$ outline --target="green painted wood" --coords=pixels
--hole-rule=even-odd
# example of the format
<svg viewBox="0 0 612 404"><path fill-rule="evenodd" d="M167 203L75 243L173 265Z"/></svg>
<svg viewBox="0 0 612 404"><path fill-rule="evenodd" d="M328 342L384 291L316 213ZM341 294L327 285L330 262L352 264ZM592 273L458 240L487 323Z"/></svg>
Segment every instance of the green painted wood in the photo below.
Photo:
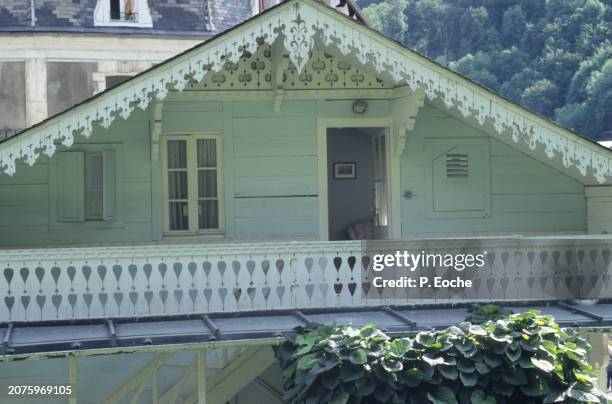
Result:
<svg viewBox="0 0 612 404"><path fill-rule="evenodd" d="M0 207L11 206L48 206L48 202L46 198L42 198L39 196L48 194L48 184L17 184L15 185L1 185L0 200Z"/></svg>
<svg viewBox="0 0 612 404"><path fill-rule="evenodd" d="M271 117L233 118L233 125L234 135L238 143L243 137L256 138L266 136L299 137L316 137L316 121L313 116L291 117L281 116Z"/></svg>
<svg viewBox="0 0 612 404"><path fill-rule="evenodd" d="M317 109L319 117L350 118L355 118L356 116L352 110L352 106L355 100L322 100L318 102ZM358 117L389 117L391 114L391 102L388 100L367 100L368 106L366 112Z"/></svg>
<svg viewBox="0 0 612 404"><path fill-rule="evenodd" d="M234 136L232 106L232 101L225 101L223 104L223 119L224 123L223 142L223 152L224 154L223 167L224 196L225 232L226 237L231 238L235 237L235 224L234 220L235 212L235 208L232 202L235 195L235 184L234 161L235 151L236 145Z"/></svg>
<svg viewBox="0 0 612 404"><path fill-rule="evenodd" d="M2 219L0 222L0 227L5 228L9 228L17 226L32 226L41 225L48 226L49 220L48 207L45 205L13 205L11 206L4 206L0 208ZM4 236L9 243L14 236L11 236L8 230L2 232ZM69 216L67 219L71 219ZM73 213L77 214L78 212Z"/></svg>
<svg viewBox="0 0 612 404"><path fill-rule="evenodd" d="M425 219L426 211L431 208L426 205L426 180L428 167L423 152L426 141L430 139L451 144L455 138L477 138L485 135L476 129L426 105L419 114L415 128L409 135L404 153L401 158L401 179L402 193L410 190L412 197L402 199L402 233L405 237L422 235L451 234L471 234L573 232L584 232L586 228L584 186L573 179L534 159L494 139L488 138L490 158L491 184L491 208L490 217L483 216L471 218L454 217Z"/></svg>
<svg viewBox="0 0 612 404"><path fill-rule="evenodd" d="M183 112L187 111L204 112L223 112L223 102L215 101L191 100L187 100L185 101L165 101L163 105L163 113L174 112Z"/></svg>
<svg viewBox="0 0 612 404"><path fill-rule="evenodd" d="M84 152L73 151L71 152L62 152L58 153L53 160L51 183L51 187L55 190L52 197L55 197L56 205L56 220L60 222L79 222L84 221L85 211L84 168Z"/></svg>
<svg viewBox="0 0 612 404"><path fill-rule="evenodd" d="M116 168L117 164L114 150L105 150L103 153L103 220L115 220L117 216L117 172Z"/></svg>
<svg viewBox="0 0 612 404"><path fill-rule="evenodd" d="M243 157L234 159L234 175L237 177L272 177L281 176L285 177L302 176L311 176L316 178L317 172L317 158L314 156L284 156L280 157Z"/></svg>
<svg viewBox="0 0 612 404"><path fill-rule="evenodd" d="M311 135L297 136L252 136L240 138L235 144L234 148L236 157L269 157L273 156L277 157L286 156L316 156L316 138Z"/></svg>
<svg viewBox="0 0 612 404"><path fill-rule="evenodd" d="M318 222L313 220L309 217L285 217L278 220L271 220L265 217L252 217L250 218L236 218L235 227L236 237L247 237L262 240L268 240L278 238L298 237L299 238L316 238L318 234Z"/></svg>
<svg viewBox="0 0 612 404"><path fill-rule="evenodd" d="M318 197L264 197L260 198L235 198L235 212L236 218L249 218L253 217L270 218L304 217L309 218L316 217L318 212Z"/></svg>
<svg viewBox="0 0 612 404"><path fill-rule="evenodd" d="M20 163L17 167L17 172L14 176L0 175L0 186L11 185L36 184L47 184L49 179L49 170L48 163L44 162L36 164L31 167ZM0 193L4 192L3 189Z"/></svg>
<svg viewBox="0 0 612 404"><path fill-rule="evenodd" d="M316 101L302 100L295 101L289 100L282 103L280 111L274 113L272 101L234 101L232 104L233 118L248 117L259 118L268 116L275 118L291 116L299 118L315 116Z"/></svg>
<svg viewBox="0 0 612 404"><path fill-rule="evenodd" d="M164 133L192 133L215 132L222 132L224 128L223 114L221 112L181 111L171 111L163 114L163 120L162 129Z"/></svg>
<svg viewBox="0 0 612 404"><path fill-rule="evenodd" d="M296 176L286 177L279 175L278 176L262 177L235 177L235 195L238 197L258 197L281 196L310 196L318 194L318 186L316 177L308 176Z"/></svg>
<svg viewBox="0 0 612 404"><path fill-rule="evenodd" d="M406 237L426 235L549 232L581 232L586 230L584 187L576 181L508 146L490 138L485 134L433 107L425 106L419 113L415 129L409 133L404 153L401 157L401 194L409 190L413 197L401 199L402 234ZM271 239L316 238L318 233L318 158L316 154L317 117L352 118L352 100L316 101L284 101L279 113L272 112L272 101L216 101L186 100L164 102L163 130L175 133L219 132L223 138L223 181L225 196L226 237ZM122 219L105 225L86 223L64 223L67 227L58 227L50 223L52 187L50 183L51 169L57 160L43 158L31 168L21 163L15 177L0 176L0 245L39 245L140 242L163 239L162 216L161 166L159 161L151 161L150 124L152 109L137 112L127 120L119 119L108 131L97 126L91 139L78 138L77 150L87 151L109 144L120 145L122 153L115 155L122 170L116 188L123 193L117 200L117 207L123 209ZM426 219L426 174L425 145L429 138L444 142L463 138L487 139L489 144L491 179L491 217ZM391 103L385 100L370 100L366 117L389 117Z"/></svg>
<svg viewBox="0 0 612 404"><path fill-rule="evenodd" d="M124 185L125 196L124 201L124 212L125 222L130 223L151 223L152 217L152 209L151 184L147 182L140 183L138 182L125 182Z"/></svg>
<svg viewBox="0 0 612 404"><path fill-rule="evenodd" d="M499 213L521 213L525 212L534 213L562 213L575 214L584 211L585 205L584 195L580 194L521 194L509 195L493 195L492 198L493 211Z"/></svg>

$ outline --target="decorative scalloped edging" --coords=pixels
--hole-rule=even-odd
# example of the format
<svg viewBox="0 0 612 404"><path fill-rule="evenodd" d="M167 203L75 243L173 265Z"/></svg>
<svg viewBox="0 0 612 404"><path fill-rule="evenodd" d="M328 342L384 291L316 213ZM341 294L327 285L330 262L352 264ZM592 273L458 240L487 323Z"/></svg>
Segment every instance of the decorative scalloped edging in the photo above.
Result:
<svg viewBox="0 0 612 404"><path fill-rule="evenodd" d="M342 55L354 57L360 63L371 68L379 74L390 77L396 84L406 84L414 91L422 89L429 100L441 99L447 108L456 107L464 117L473 116L480 125L492 124L497 133L504 136L508 135L514 143L525 142L532 151L541 146L550 160L560 155L564 167L576 167L583 176L593 175L599 183L605 183L612 174L612 156L574 135L561 133L545 120L525 111L516 111L506 106L507 102L444 68L426 64L408 50L354 23L347 21L345 17L310 0L295 0L277 8L226 34L144 74L75 109L60 115L0 145L0 170L12 176L16 171L16 161L22 159L32 167L42 152L51 158L56 150L56 142L71 148L76 134L91 137L94 121L107 129L118 116L127 119L136 107L145 110L154 99L163 100L170 89L182 92L191 81L200 82L208 72L220 72L226 62L237 63L245 50L252 52L262 43L273 44L280 35L294 67L302 73L318 38L325 47L337 49Z"/></svg>

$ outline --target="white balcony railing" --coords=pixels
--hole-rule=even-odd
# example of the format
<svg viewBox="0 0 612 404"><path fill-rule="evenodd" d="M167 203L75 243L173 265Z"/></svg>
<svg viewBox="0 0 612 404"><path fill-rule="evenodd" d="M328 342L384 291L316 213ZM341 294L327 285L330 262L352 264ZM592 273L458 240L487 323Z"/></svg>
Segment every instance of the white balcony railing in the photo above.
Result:
<svg viewBox="0 0 612 404"><path fill-rule="evenodd" d="M12 249L0 251L0 322L145 316L154 315L357 306L361 305L406 304L406 300L371 299L376 292L362 280L368 262L361 242L280 242L276 243L194 245L165 245L40 249ZM609 240L564 240L496 239L483 239L478 247L487 252L487 265L472 276L474 288L456 290L451 298L469 300L515 298L520 295L553 298L560 285L577 285L585 290L584 297L600 297L610 289L610 280L612 244ZM464 249L464 242L450 240L414 241L402 242L399 248L420 251L424 248L450 252ZM414 291L411 302L436 302L436 290Z"/></svg>

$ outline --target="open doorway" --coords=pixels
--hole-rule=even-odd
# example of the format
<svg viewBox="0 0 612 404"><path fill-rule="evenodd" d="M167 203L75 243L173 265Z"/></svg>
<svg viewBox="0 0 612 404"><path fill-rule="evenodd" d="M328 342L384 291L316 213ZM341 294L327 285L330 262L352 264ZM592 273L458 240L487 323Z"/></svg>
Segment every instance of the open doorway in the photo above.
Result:
<svg viewBox="0 0 612 404"><path fill-rule="evenodd" d="M387 163L387 129L382 127L356 128L327 128L326 136L327 146L327 156L328 230L329 240L360 240L388 238Z"/></svg>

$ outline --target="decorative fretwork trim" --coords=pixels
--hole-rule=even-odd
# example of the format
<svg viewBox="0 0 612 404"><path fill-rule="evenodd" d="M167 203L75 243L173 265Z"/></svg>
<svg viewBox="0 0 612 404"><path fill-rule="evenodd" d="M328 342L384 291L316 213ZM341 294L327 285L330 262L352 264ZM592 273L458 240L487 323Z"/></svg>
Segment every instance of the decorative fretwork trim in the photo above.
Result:
<svg viewBox="0 0 612 404"><path fill-rule="evenodd" d="M280 35L292 65L301 73L309 59L316 43L356 61L399 85L407 84L412 91L422 90L429 100L441 99L447 108L457 108L464 117L474 117L480 125L491 124L500 136L507 136L515 143L525 142L532 151L542 147L550 160L559 156L565 168L576 167L583 176L593 175L599 183L605 183L612 175L612 158L609 152L502 98L466 79L313 0L294 0L273 9L234 29L97 97L75 108L32 128L0 145L0 169L11 176L16 171L16 160L22 159L30 165L34 164L41 153L51 156L56 152L56 141L69 148L73 143L75 134L91 137L93 124L98 123L107 129L118 116L127 119L135 108L146 109L154 97L162 101L171 89L182 92L189 83L201 81L208 72L220 72L226 62L237 63L244 51L255 52L258 46L265 43L271 46Z"/></svg>

